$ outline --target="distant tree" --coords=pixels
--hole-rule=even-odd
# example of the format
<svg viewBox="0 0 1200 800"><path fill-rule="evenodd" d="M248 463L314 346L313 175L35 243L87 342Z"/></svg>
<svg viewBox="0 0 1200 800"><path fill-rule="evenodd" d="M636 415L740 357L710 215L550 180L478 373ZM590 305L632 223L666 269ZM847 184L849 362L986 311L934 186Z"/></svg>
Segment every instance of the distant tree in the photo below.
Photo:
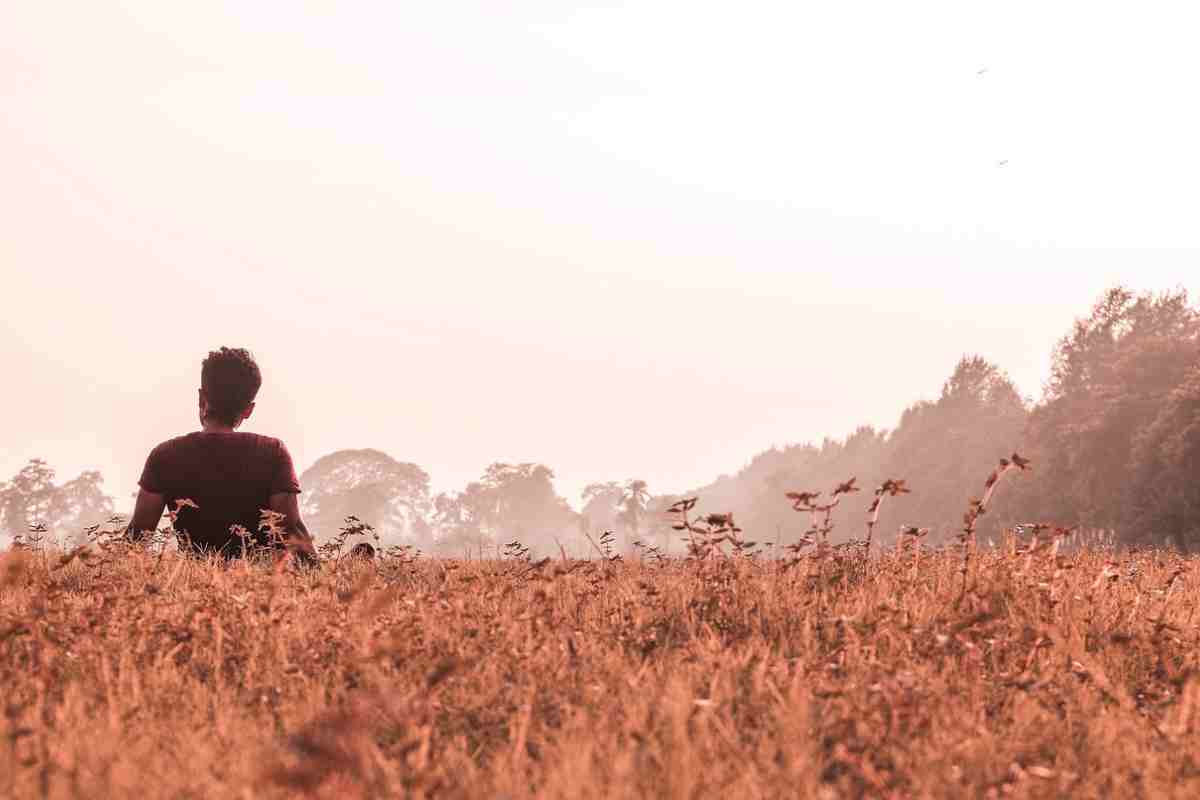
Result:
<svg viewBox="0 0 1200 800"><path fill-rule="evenodd" d="M1076 321L1070 333L1057 344L1044 400L1031 414L1028 433L1037 476L1025 498L1029 517L1102 528L1119 528L1130 521L1130 505L1143 502L1131 495L1130 466L1140 458L1142 467L1153 473L1148 454L1133 452L1149 426L1157 424L1176 388L1184 384L1200 353L1200 315L1189 306L1185 291L1137 295L1119 287L1106 292L1087 317ZM1151 440L1168 441L1167 422L1159 422ZM1144 529L1129 535L1149 535ZM1184 413L1177 408L1168 413Z"/></svg>
<svg viewBox="0 0 1200 800"><path fill-rule="evenodd" d="M30 525L43 523L49 531L67 541L74 541L88 525L102 523L113 514L112 498L104 494L100 487L103 481L101 473L97 471L87 471L63 485L55 484L56 471L41 459L32 459L10 480L0 483L0 531L5 531L11 536L27 533Z"/></svg>
<svg viewBox="0 0 1200 800"><path fill-rule="evenodd" d="M480 482L472 482L460 493L441 493L433 500L434 512L435 549L443 555L466 556L483 556L486 550L495 548L496 540L489 527L493 515L492 498Z"/></svg>
<svg viewBox="0 0 1200 800"><path fill-rule="evenodd" d="M631 479L622 483L614 481L590 484L583 490L582 497L584 504L579 519L582 528L593 537L600 532L607 530L621 533L623 540L622 549L628 552L633 544L641 535L651 499L647 483L639 479Z"/></svg>
<svg viewBox="0 0 1200 800"><path fill-rule="evenodd" d="M683 498L678 495L656 495L650 497L646 505L643 520L645 527L645 535L655 543L663 554L668 555L683 552L677 542L684 537L672 528L675 520L667 511L673 503Z"/></svg>
<svg viewBox="0 0 1200 800"><path fill-rule="evenodd" d="M721 477L709 485L688 492L683 496L698 496L697 510L707 513L732 513L749 538L760 542L785 545L794 541L808 525L808 517L796 513L785 497L787 491L821 491L827 493L838 483L854 476L864 486L877 482L886 453L887 434L870 426L861 426L844 439L826 438L819 445L805 443L770 449L756 456L739 473ZM864 519L865 503L845 502L834 513L835 530L834 542L861 536L863 532L857 525Z"/></svg>
<svg viewBox="0 0 1200 800"><path fill-rule="evenodd" d="M534 463L513 464L498 462L488 466L480 480L472 482L462 492L440 495L435 501L438 551L449 554L468 552L487 554L509 541L518 540L538 555L554 554L566 534L579 525L579 518L553 489L553 470L543 465Z"/></svg>
<svg viewBox="0 0 1200 800"><path fill-rule="evenodd" d="M739 524L761 541L786 545L795 540L807 525L808 520L796 514L785 499L786 492L798 490L806 491L827 489L834 467L824 462L831 453L828 439L825 447L805 444L770 449L754 457L736 479L743 487L731 501L709 496L702 489L698 494L707 509L712 501L718 504L713 510L723 509L734 512ZM868 476L856 465L852 474L865 480ZM835 447L840 450L841 445L839 441Z"/></svg>
<svg viewBox="0 0 1200 800"><path fill-rule="evenodd" d="M65 532L70 532L76 535L88 526L104 522L113 515L113 499L102 492L103 477L99 471L85 471L75 478L58 487L52 499L51 517L54 526Z"/></svg>
<svg viewBox="0 0 1200 800"><path fill-rule="evenodd" d="M1146 544L1166 543L1191 552L1200 551L1200 357L1196 364L1166 398L1156 418L1139 432L1134 444L1124 507L1122 531L1126 540Z"/></svg>
<svg viewBox="0 0 1200 800"><path fill-rule="evenodd" d="M615 481L589 483L581 494L583 505L581 517L588 531L598 531L615 528L623 495L622 485Z"/></svg>
<svg viewBox="0 0 1200 800"><path fill-rule="evenodd" d="M430 519L433 509L429 494L429 475L417 465L398 461L377 449L337 451L321 458L300 476L302 489L301 508L309 528L318 537L335 536L347 516L355 516L374 527L383 542L413 542L426 547L430 540Z"/></svg>
<svg viewBox="0 0 1200 800"><path fill-rule="evenodd" d="M1011 454L1020 444L1027 417L1027 407L1009 377L996 366L977 356L965 356L958 362L935 400L918 401L903 412L898 426L890 432L862 425L844 439L825 438L819 445L808 443L772 448L755 456L743 470L688 493L700 497L699 508L707 512L733 513L749 538L771 545L793 543L809 524L809 517L796 513L784 497L787 491L821 491L825 498L836 484L854 477L865 494L847 496L834 512L834 542L864 536L869 492L889 478L906 479L915 491L898 502L884 504L875 535L876 541L888 542L902 522L938 529L943 539L957 531L969 500L982 491L982 484L1000 457ZM983 533L991 533L1012 509L999 502Z"/></svg>
<svg viewBox="0 0 1200 800"><path fill-rule="evenodd" d="M490 527L505 541L518 540L536 552L545 554L555 552L556 544L568 530L576 526L576 516L565 500L556 494L553 484L554 473L550 468L540 464L528 463L517 464L495 463L488 467L481 482L493 499Z"/></svg>
<svg viewBox="0 0 1200 800"><path fill-rule="evenodd" d="M963 356L944 385L937 401L921 401L906 409L896 429L889 434L883 468L884 477L905 478L915 490L900 503L885 505L879 528L886 541L903 522L933 528L933 539L944 541L957 532L969 500L980 495L984 481L999 460L1020 448L1028 415L1026 405L1010 378L1000 368L978 356ZM982 522L978 532L991 537L998 535L1002 526L1016 519L1014 504L999 502Z"/></svg>
<svg viewBox="0 0 1200 800"><path fill-rule="evenodd" d="M626 527L627 550L631 542L639 539L643 519L645 515L650 497L645 480L632 479L627 481L622 488L620 517Z"/></svg>
<svg viewBox="0 0 1200 800"><path fill-rule="evenodd" d="M55 471L42 459L31 459L14 477L0 485L0 521L7 532L11 535L25 532L31 524L42 522L47 524L56 488L54 484Z"/></svg>
<svg viewBox="0 0 1200 800"><path fill-rule="evenodd" d="M583 504L579 517L580 528L588 535L594 537L603 531L617 529L623 496L622 484L614 481L592 483L586 486L581 495Z"/></svg>

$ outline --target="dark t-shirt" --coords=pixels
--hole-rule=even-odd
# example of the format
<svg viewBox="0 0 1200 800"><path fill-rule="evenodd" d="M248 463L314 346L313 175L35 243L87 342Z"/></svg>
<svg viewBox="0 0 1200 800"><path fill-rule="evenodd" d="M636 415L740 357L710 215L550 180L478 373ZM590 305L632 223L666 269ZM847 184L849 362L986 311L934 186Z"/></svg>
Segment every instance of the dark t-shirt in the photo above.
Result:
<svg viewBox="0 0 1200 800"><path fill-rule="evenodd" d="M171 510L177 500L185 498L194 502L199 508L184 506L176 517L175 530L186 533L193 546L206 551L220 550L229 555L241 553L242 540L230 530L232 525L240 525L255 536L257 544L265 544L265 534L259 533L260 511L269 508L269 497L276 493L300 493L300 487L290 455L281 440L246 432L194 432L162 443L154 448L147 459L139 484L145 490L164 495Z"/></svg>

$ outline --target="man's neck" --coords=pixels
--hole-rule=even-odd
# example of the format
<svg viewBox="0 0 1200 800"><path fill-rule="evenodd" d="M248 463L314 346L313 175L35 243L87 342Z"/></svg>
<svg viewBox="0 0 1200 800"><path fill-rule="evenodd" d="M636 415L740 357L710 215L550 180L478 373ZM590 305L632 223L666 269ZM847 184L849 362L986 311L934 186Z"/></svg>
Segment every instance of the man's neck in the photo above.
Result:
<svg viewBox="0 0 1200 800"><path fill-rule="evenodd" d="M220 423L211 423L206 421L202 423L202 431L209 433L215 432L224 433L234 432L234 427Z"/></svg>

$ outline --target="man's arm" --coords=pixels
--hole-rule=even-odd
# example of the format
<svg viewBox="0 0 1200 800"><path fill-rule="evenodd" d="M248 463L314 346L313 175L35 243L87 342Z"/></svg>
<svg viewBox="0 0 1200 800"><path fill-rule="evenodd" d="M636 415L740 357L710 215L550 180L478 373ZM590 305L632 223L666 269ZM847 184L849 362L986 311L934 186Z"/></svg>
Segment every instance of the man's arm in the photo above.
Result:
<svg viewBox="0 0 1200 800"><path fill-rule="evenodd" d="M299 507L299 494L294 492L278 492L270 495L269 502L270 510L283 515L283 526L285 533L285 543L297 556L301 562L315 564L317 559L311 536L301 517Z"/></svg>
<svg viewBox="0 0 1200 800"><path fill-rule="evenodd" d="M142 488L139 492L136 500L134 512L126 531L126 537L135 542L141 540L148 532L152 533L156 531L161 520L166 503L165 496Z"/></svg>

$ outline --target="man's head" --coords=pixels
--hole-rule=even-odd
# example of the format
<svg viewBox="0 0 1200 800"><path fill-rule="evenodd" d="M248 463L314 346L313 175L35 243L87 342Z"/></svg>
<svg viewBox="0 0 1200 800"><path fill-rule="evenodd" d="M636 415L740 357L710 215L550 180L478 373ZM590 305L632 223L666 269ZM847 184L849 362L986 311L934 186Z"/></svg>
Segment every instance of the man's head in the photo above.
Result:
<svg viewBox="0 0 1200 800"><path fill-rule="evenodd" d="M254 408L254 401L262 382L261 373L252 355L246 349L221 347L218 351L211 351L202 363L201 382L199 393L199 410L202 423L214 423L236 427L250 415Z"/></svg>
<svg viewBox="0 0 1200 800"><path fill-rule="evenodd" d="M359 542L351 550L349 555L352 558L371 560L375 558L376 552L375 548L370 544L366 542Z"/></svg>

